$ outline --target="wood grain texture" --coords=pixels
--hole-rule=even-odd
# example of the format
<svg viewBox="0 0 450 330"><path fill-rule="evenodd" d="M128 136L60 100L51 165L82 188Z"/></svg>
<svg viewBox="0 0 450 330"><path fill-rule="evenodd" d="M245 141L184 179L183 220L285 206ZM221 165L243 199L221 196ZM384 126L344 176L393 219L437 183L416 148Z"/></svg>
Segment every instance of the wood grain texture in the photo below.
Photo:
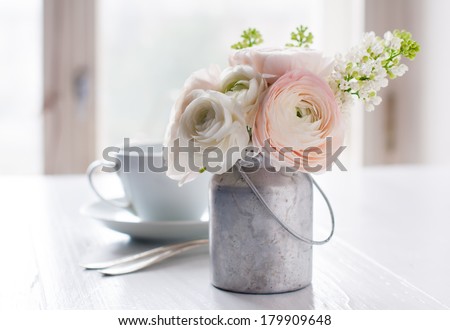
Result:
<svg viewBox="0 0 450 330"><path fill-rule="evenodd" d="M449 196L449 176L444 169L408 168L367 170L354 176L339 174L319 179L329 194L337 213L337 234L330 244L314 248L313 285L293 293L269 295L248 295L226 292L214 288L209 282L209 265L207 249L192 251L136 273L115 277L105 277L93 271L86 271L78 266L79 262L106 259L148 249L155 245L150 242L136 241L101 226L91 219L81 217L78 212L81 205L96 198L90 193L86 178L79 176L43 177L0 177L0 196L2 200L2 224L6 227L0 240L0 256L2 260L2 271L0 277L0 309L449 309L448 281L450 270L447 262L450 249L450 242L443 233L449 229L448 204L441 203ZM317 199L316 223L318 236L327 232L325 215ZM414 186L422 188L411 190L411 177L415 178ZM425 197L432 191L434 198Z"/></svg>

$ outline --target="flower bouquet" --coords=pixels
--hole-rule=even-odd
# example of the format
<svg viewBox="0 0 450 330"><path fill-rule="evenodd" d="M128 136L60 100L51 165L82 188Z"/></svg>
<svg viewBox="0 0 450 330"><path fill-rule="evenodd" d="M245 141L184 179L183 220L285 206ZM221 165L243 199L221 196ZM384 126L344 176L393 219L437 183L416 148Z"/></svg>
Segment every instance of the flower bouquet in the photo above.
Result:
<svg viewBox="0 0 450 330"><path fill-rule="evenodd" d="M373 32L365 34L361 43L345 54L330 58L310 48L314 38L305 26L299 26L291 35L291 41L283 47L260 47L264 39L256 29L249 29L243 32L241 41L233 45L228 67L222 70L216 65L194 72L187 80L182 91L173 108L164 144L169 148L167 175L183 185L205 172L215 173L211 186L210 203L210 242L214 285L231 291L261 293L290 291L308 285L311 279L311 244L318 243L312 240L312 182L308 173L322 172L330 169L343 147L345 132L345 114L349 113L355 100L360 101L369 112L382 101L378 93L392 79L402 76L409 68L401 62L402 58L414 59L420 48L409 32L403 31L386 32L383 38L376 36ZM252 159L264 160L265 165L259 164L251 174L243 166L249 162L249 149Z"/></svg>

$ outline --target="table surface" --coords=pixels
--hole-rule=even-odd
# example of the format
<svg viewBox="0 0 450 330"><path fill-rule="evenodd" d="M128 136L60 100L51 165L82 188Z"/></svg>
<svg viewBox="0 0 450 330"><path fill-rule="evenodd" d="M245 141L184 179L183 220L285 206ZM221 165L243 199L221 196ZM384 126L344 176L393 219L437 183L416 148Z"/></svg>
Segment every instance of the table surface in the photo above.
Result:
<svg viewBox="0 0 450 330"><path fill-rule="evenodd" d="M335 236L329 244L314 248L313 282L311 286L296 292L270 295L249 295L226 292L215 288L210 284L207 248L179 256L139 272L122 276L102 276L97 272L83 270L78 263L84 259L99 260L107 257L124 255L154 246L152 242L137 241L102 226L94 220L80 216L79 210L82 204L97 201L83 176L44 176L0 177L3 234L0 240L0 253L2 264L0 279L0 309L448 309L450 305L450 173L446 167L375 167L346 173L334 172L316 177L334 205L337 227ZM321 238L328 228L326 207L317 194L315 204L315 237Z"/></svg>

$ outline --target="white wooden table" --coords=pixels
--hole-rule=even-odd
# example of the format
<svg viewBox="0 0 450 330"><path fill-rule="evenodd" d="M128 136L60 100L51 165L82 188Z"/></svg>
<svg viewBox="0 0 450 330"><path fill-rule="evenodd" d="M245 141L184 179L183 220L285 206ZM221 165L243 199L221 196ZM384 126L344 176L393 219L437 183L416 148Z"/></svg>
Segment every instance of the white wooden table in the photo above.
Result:
<svg viewBox="0 0 450 330"><path fill-rule="evenodd" d="M333 203L337 219L336 235L329 245L314 247L314 272L312 285L297 292L273 295L245 295L221 291L210 285L207 249L180 256L143 271L123 276L105 277L93 271L85 271L77 265L82 260L118 256L150 248L151 243L131 240L126 235L114 232L79 214L81 204L96 200L83 176L39 177L0 177L2 232L0 240L1 271L0 280L0 309L281 309L448 309L450 304L450 173L447 168L407 167L380 167L349 173L336 172L317 177ZM315 215L317 237L325 234L328 224L325 206L317 197Z"/></svg>

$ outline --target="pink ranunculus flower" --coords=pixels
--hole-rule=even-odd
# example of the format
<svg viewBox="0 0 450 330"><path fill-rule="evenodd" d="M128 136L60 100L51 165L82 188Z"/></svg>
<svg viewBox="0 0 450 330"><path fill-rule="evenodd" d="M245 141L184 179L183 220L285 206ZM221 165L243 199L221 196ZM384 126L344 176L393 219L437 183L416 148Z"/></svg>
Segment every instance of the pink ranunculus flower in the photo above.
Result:
<svg viewBox="0 0 450 330"><path fill-rule="evenodd" d="M253 130L253 141L256 146L261 148L266 152L270 152L270 158L273 165L278 168L283 167L293 167L302 172L322 172L326 170L327 158L342 145L344 137L344 124L333 93L327 82L317 75L305 70L295 70L280 77L268 90L258 109ZM326 137L332 137L332 147L326 148Z"/></svg>
<svg viewBox="0 0 450 330"><path fill-rule="evenodd" d="M229 58L229 62L231 66L240 65L250 65L265 78L268 83L272 84L281 76L290 71L298 69L305 69L325 79L331 74L333 66L333 59L326 57L320 52L316 50L294 47L279 48L257 47L252 47L235 51Z"/></svg>

